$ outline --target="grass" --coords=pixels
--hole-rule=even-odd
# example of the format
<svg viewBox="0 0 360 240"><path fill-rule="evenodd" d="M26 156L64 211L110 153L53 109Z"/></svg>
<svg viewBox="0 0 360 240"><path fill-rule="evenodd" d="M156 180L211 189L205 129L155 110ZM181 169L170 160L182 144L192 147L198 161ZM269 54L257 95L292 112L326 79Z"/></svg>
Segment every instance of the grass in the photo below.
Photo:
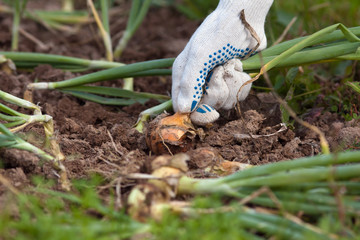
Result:
<svg viewBox="0 0 360 240"><path fill-rule="evenodd" d="M255 229L249 226L249 224L253 223L251 216L244 214L241 210L237 210L235 201L229 205L233 206L232 211L224 212L220 211L216 213L199 215L190 219L184 220L179 218L177 215L168 213L160 223L153 223L151 231L156 237L156 239L211 239L239 239L243 240L254 239L268 239L272 237L279 239L306 239L310 240L325 239L330 239L308 234L299 235L294 231L289 232L288 235L284 235L280 232L275 232L272 234L262 234L258 235L254 234ZM344 230L343 229L336 215L329 214L318 220L317 225L321 230L330 230L335 232ZM205 198L204 197L195 199L194 207L200 208L215 209L224 203L216 196L213 196ZM283 222L281 226L285 228L289 227L289 222ZM263 220L263 224L261 227L264 229L272 226L270 225L266 225ZM344 237L340 239L353 239L351 238ZM249 229L249 231L244 231L244 229Z"/></svg>
<svg viewBox="0 0 360 240"><path fill-rule="evenodd" d="M98 177L93 179L85 181L78 181L74 183L74 187L78 190L78 194L73 193L69 194L50 190L51 182L38 179L34 179L34 187L25 192L20 193L15 196L8 195L4 205L1 206L0 223L0 233L1 239L54 239L59 240L68 239L76 236L82 239L126 239L143 230L144 225L131 220L125 213L116 211L113 207L104 205L95 190L95 187L100 184Z"/></svg>

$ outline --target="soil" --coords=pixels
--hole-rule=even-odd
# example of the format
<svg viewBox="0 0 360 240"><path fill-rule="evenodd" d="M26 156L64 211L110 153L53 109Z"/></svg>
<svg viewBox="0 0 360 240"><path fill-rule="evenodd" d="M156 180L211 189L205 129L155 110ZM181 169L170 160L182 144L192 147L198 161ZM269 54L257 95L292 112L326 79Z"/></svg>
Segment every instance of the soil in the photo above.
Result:
<svg viewBox="0 0 360 240"><path fill-rule="evenodd" d="M54 119L57 140L66 158L65 163L70 179L88 178L94 173L102 174L109 181L123 174L146 172L149 161L154 158L147 147L144 136L133 128L140 112L155 105L156 101L150 101L143 105L137 104L126 107L112 107L81 100L57 91L35 91L33 101L41 106L43 113L51 115ZM271 94L252 91L249 96L241 105L242 114L240 118L235 111L223 112L221 117L213 126L203 129L201 136L193 140L192 150L188 151L192 171L197 171L213 164L217 157L205 158L200 149L211 149L219 157L226 160L256 165L315 155L320 152L319 140L316 134L298 125L280 132L281 114L279 105ZM171 8L152 8L142 25L128 46L120 61L126 63L171 57L178 55L200 23L189 20ZM54 30L49 30L32 20L24 20L20 27L30 33L45 44L46 48L42 48L23 35L20 35L20 51L50 53L92 59L101 59L105 55L101 40L94 24L85 24L75 33L60 33ZM33 176L41 175L49 179L57 179L51 167L39 161L35 155L24 151L11 149L1 149L0 154L0 172L15 188L22 189L30 185ZM339 115L315 110L306 119L318 127L326 134L333 150L345 149L360 141L360 121L345 122ZM26 86L36 80L47 81L59 81L81 75L55 69L48 65L40 65L32 71L18 71L14 74L0 73L0 89L19 97L23 97ZM171 77L150 77L135 79L135 90L169 95L171 88ZM12 16L3 14L0 17L0 50L10 51ZM111 29L114 45L116 44L126 26L126 16L123 9L129 9L129 1L127 7L116 8L118 12L111 23ZM23 130L28 140L41 148L43 135L42 126L32 125ZM105 86L122 87L122 79L104 83ZM6 192L6 187L0 183L0 197ZM47 8L46 4L41 6Z"/></svg>

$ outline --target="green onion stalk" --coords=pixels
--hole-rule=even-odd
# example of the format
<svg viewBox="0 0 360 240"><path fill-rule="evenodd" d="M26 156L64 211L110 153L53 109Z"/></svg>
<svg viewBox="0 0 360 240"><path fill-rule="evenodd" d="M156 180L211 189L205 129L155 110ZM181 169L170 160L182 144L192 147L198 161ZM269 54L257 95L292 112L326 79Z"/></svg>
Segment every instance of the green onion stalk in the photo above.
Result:
<svg viewBox="0 0 360 240"><path fill-rule="evenodd" d="M87 0L87 3L90 8L96 22L100 31L100 33L103 39L104 44L106 51L106 57L108 61L113 61L113 56L111 39L109 30L108 15L108 0L103 0L101 1L102 15L103 18L101 22L101 20L94 5L92 0Z"/></svg>
<svg viewBox="0 0 360 240"><path fill-rule="evenodd" d="M360 60L360 53L354 44L349 46L344 35L340 30L333 31L335 32L325 34L325 36L316 36L316 39L312 39L312 44L317 47L307 48L291 56L288 64L286 60L276 66L288 67L320 61ZM0 51L0 55L4 55L5 57L10 59L16 64L17 68L33 68L41 64L51 64L53 67L73 71L81 71L113 68L123 66L124 64L115 62L91 60L50 54L15 52L6 52ZM309 37L302 37L284 42L266 49L261 52L262 53L263 63L267 63L283 52L294 46L296 44L308 38ZM259 54L257 54L243 61L244 66L244 70L249 71L254 70L258 70L262 67ZM360 27L348 28L355 36L360 36ZM172 66L173 61L169 61L167 65L163 65L162 67L167 68ZM167 71L166 75L171 75L171 71ZM339 44L342 46L331 49ZM331 53L335 48L336 54ZM336 45L332 43L337 42Z"/></svg>
<svg viewBox="0 0 360 240"><path fill-rule="evenodd" d="M29 69L34 68L42 64L49 64L56 68L65 70L70 71L82 71L93 70L106 69L124 66L125 64L117 62L113 62L98 60L91 60L65 56L50 54L35 53L23 52L8 52L0 51L0 55L12 60L15 64L17 68L24 69Z"/></svg>
<svg viewBox="0 0 360 240"><path fill-rule="evenodd" d="M45 144L51 151L58 161L61 161L65 159L64 155L61 153L60 148L54 136L54 126L53 119L50 115L42 115L40 107L30 102L20 98L14 96L10 94L0 90L0 99L6 102L14 104L20 107L32 110L35 113L32 115L21 113L1 103L0 104L0 118L3 122L2 125L7 128L9 128L8 131L13 132L17 132L23 129L27 126L34 123L39 123L44 126L45 136Z"/></svg>
<svg viewBox="0 0 360 240"><path fill-rule="evenodd" d="M3 124L0 123L0 148L14 148L31 152L35 154L42 160L46 161L51 162L54 169L58 171L61 185L62 189L69 191L71 185L67 177L66 169L62 163L60 159L55 158L47 153L38 148L15 135Z"/></svg>
<svg viewBox="0 0 360 240"><path fill-rule="evenodd" d="M360 36L360 27L356 27L348 29L341 24L337 24L321 30L309 36L295 39L270 47L262 52L247 59L243 60L243 65L244 71L260 71L260 74L250 74L255 77L252 81L256 80L265 72L275 68L280 68L296 66L307 64L343 60L347 59L354 60L360 60L360 42L358 36ZM107 81L122 78L130 78L144 76L150 76L171 75L171 70L167 68L172 66L175 58L148 61L119 66L118 63L114 63L103 61L94 61L65 57L61 57L54 55L39 55L35 56L31 54L0 52L3 55L13 60L16 65L24 67L46 62L47 56L49 60L48 63L61 67L77 69L81 68L88 69L111 68L108 69L67 80L58 82L43 82L33 83L28 86L29 90L44 89L58 89L88 100L95 100L100 103L109 104L107 103L116 104L116 100L98 96L99 92L95 94L71 91L69 88L102 81ZM169 107L166 104L155 107L156 111L149 110L146 114L155 115L160 112L160 106ZM121 100L117 102L120 104L132 104L135 100L131 98L125 101ZM141 129L141 125L137 125Z"/></svg>
<svg viewBox="0 0 360 240"><path fill-rule="evenodd" d="M102 22L102 27L98 27L100 28L102 33L103 39L107 54L107 58L109 61L113 61L113 57L112 46L110 30L109 17L109 0L102 0L104 1L100 1L101 8Z"/></svg>
<svg viewBox="0 0 360 240"><path fill-rule="evenodd" d="M172 202L169 204L160 204L157 206L160 212L172 212L187 217L196 218L202 215L217 214L231 214L232 217L236 219L239 225L232 225L233 227L237 227L238 231L242 231L244 239L254 239L258 240L269 239L274 236L277 239L295 239L299 240L306 239L321 239L325 240L334 239L338 239L337 235L324 231L311 224L302 222L300 219L286 213L282 215L278 215L272 211L263 208L261 209L245 207L238 204L233 204L230 206L225 206L211 209L207 208L199 208L191 206L191 204L184 204L186 207L179 207L179 202Z"/></svg>
<svg viewBox="0 0 360 240"><path fill-rule="evenodd" d="M13 51L17 51L18 49L19 36L19 32L20 18L21 20L20 13L20 0L15 0L14 5L14 13L13 20L12 33L12 37L11 50Z"/></svg>
<svg viewBox="0 0 360 240"><path fill-rule="evenodd" d="M102 0L104 1L100 1L101 6L102 20L102 27L100 23L99 27L101 30L103 37L103 39L107 54L107 58L109 61L113 61L114 53L113 55L112 46L111 37L109 19L109 0ZM124 82L123 89L131 91L135 90L134 89L134 79L132 78L124 78Z"/></svg>
<svg viewBox="0 0 360 240"><path fill-rule="evenodd" d="M184 176L180 178L178 188L178 194L206 194L215 193L240 198L245 198L259 189L265 187L278 198L278 203L275 202L265 194L252 198L250 202L267 207L277 208L279 203L286 211L295 212L303 211L304 213L314 215L328 213L337 213L339 204L335 199L336 189L340 189L346 186L347 194L341 197L344 204L344 211L349 215L356 216L360 216L360 204L356 200L360 185L358 179L360 168L360 151L354 151L335 154L328 154L294 160L275 163L254 167L234 174L226 177L215 179L195 179Z"/></svg>
<svg viewBox="0 0 360 240"><path fill-rule="evenodd" d="M51 116L42 114L40 107L30 102L12 95L0 90L0 99L24 108L32 110L35 113L32 115L24 114L17 111L1 103L0 104L0 119L7 122L3 124L7 127L10 128L12 132L17 132L23 129L27 126L33 123L41 123L50 130L45 131L47 139L51 139L53 134L53 130L51 130L53 125L53 120Z"/></svg>
<svg viewBox="0 0 360 240"><path fill-rule="evenodd" d="M158 94L135 92L128 90L116 88L109 87L93 86L74 86L76 87L62 88L61 91L67 93L80 98L91 101L101 104L122 106L131 105L137 102L143 104L150 99L155 99L161 102L171 99L167 96ZM112 98L100 96L98 95L104 95L112 97Z"/></svg>
<svg viewBox="0 0 360 240"><path fill-rule="evenodd" d="M144 19L150 7L152 1L150 0L133 0L128 20L126 29L123 36L122 37L119 41L117 46L116 47L114 52L114 56L115 58L119 58L123 52L127 45L130 40L140 26Z"/></svg>
<svg viewBox="0 0 360 240"><path fill-rule="evenodd" d="M137 122L134 127L138 132L142 133L144 132L145 124L151 117L154 117L162 113L167 110L168 111L170 111L172 108L172 102L173 101L169 100L168 101L148 109L140 113Z"/></svg>
<svg viewBox="0 0 360 240"><path fill-rule="evenodd" d="M246 71L262 69L262 64L268 70L274 67L289 67L317 62L334 60L338 57L356 53L360 46L360 42L357 35L360 35L360 28L348 29L344 28L341 23L324 29L305 38L301 38L291 42L295 46L289 47L289 43L280 44L262 51L263 61L256 55L243 61L244 70ZM136 63L105 70L71 79L59 82L51 83L45 83L43 82L30 84L29 88L36 89L52 89L75 86L97 82L118 79L118 78L144 76L162 74L170 74L171 72L167 70L163 72L164 68L168 68L172 66L174 58L169 59L155 60ZM335 45L323 45L312 48L306 48L324 41L337 40L348 39ZM327 37L333 32L332 38ZM340 27L342 30L333 31ZM279 51L280 46L283 52ZM360 54L358 57L360 59Z"/></svg>
<svg viewBox="0 0 360 240"><path fill-rule="evenodd" d="M35 10L33 11L25 11L24 16L29 19L36 21L41 24L45 27L50 30L54 29L65 32L75 33L77 30L77 28L70 25L77 24L82 24L86 23L90 21L87 11L78 10L70 12L64 11L63 10L59 11L51 11Z"/></svg>
<svg viewBox="0 0 360 240"><path fill-rule="evenodd" d="M268 239L272 236L282 239L324 239L322 240L336 239L337 236L325 232L312 225L303 223L298 219L288 214L281 215L277 215L268 211L260 211L251 208L238 206L234 206L230 207L226 207L217 209L213 209L210 213L219 213L226 214L226 211L237 212L236 217L240 224L240 227L247 231L248 237L245 239ZM201 214L209 214L207 209L190 208L186 208L179 211L186 215L190 215L195 217ZM262 235L265 234L266 238L254 235L253 236L254 230Z"/></svg>
<svg viewBox="0 0 360 240"><path fill-rule="evenodd" d="M51 22L51 23L64 24L84 24L90 21L89 14L85 11L80 10L72 11L51 11L35 10L31 12L25 12L30 15L26 15L29 16L32 14L36 16L36 18L40 19L46 23Z"/></svg>
<svg viewBox="0 0 360 240"><path fill-rule="evenodd" d="M45 121L43 122L49 121L51 117L47 115L43 115L42 116L40 107L30 102L23 99L21 99L10 94L0 90L0 99L1 99L9 103L11 103L24 108L34 111L34 115L31 115L23 114L10 108L5 105L0 103L0 111L6 114L1 114L3 120L8 121L21 121L20 125L24 122L28 122L32 123L38 121ZM4 115L7 114L9 115Z"/></svg>
<svg viewBox="0 0 360 240"><path fill-rule="evenodd" d="M129 210L130 215L136 219L143 220L145 215L157 219L161 219L165 210L192 217L202 214L224 213L229 212L236 213L241 223L241 227L252 233L259 233L284 239L338 239L338 236L320 229L312 224L322 216L333 216L337 218L342 212L347 217L357 219L360 215L360 204L358 200L360 185L359 179L360 163L360 151L353 151L297 159L268 164L247 169L228 176L215 179L196 179L185 176L182 165L183 155L176 155L166 164L173 163L154 170L147 183L139 185L133 189L128 198ZM212 193L218 197L225 197L229 202L229 197L234 200L233 204L212 208L199 208L191 204L171 200L184 194L188 200L189 195L197 196L202 195L207 196ZM302 217L294 217L301 213Z"/></svg>
<svg viewBox="0 0 360 240"><path fill-rule="evenodd" d="M124 66L109 69L85 75L72 79L64 81L50 83L42 82L29 84L28 87L29 91L40 89L57 89L84 99L106 104L115 105L129 105L138 102L143 103L150 99L156 99L162 102L168 100L170 97L157 94L143 93L138 93L123 89L118 89L94 86L83 86L87 84L121 78L137 77L144 76L151 76L168 75L170 70L164 68L172 64L173 59L163 59L161 60L157 60L140 63L136 63ZM100 96L103 95L118 98L111 98Z"/></svg>
<svg viewBox="0 0 360 240"><path fill-rule="evenodd" d="M329 61L338 60L340 55L343 59L360 60L360 39L356 36L360 35L360 27L348 29L341 24L337 24L319 31L310 36L289 41L270 48L263 51L261 56L257 55L243 61L243 67L245 71L258 70L260 69L260 74L254 74L255 78L250 81L253 81L259 78L259 76L275 67L288 67L297 66L305 64L315 63ZM138 123L136 126L138 131L142 132L143 124L142 122L147 120L141 118L150 115L154 115L165 110L161 111L161 105L154 108L146 110L146 115L140 115ZM322 133L320 133L320 141L324 153L330 153L327 142ZM322 43L323 45L319 46L315 46ZM306 48L313 45L315 47ZM332 43L335 41L339 41L340 42Z"/></svg>
<svg viewBox="0 0 360 240"><path fill-rule="evenodd" d="M26 7L27 1L28 0L15 0L13 4L14 4L13 18L12 33L12 40L11 47L12 51L16 51L18 50L19 40L19 30L21 18L24 11Z"/></svg>

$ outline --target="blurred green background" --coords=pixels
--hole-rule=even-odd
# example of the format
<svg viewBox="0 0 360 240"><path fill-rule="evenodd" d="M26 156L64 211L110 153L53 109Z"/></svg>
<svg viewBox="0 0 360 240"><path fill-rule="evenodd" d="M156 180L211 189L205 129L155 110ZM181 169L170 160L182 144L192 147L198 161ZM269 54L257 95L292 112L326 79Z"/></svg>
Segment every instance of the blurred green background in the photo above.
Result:
<svg viewBox="0 0 360 240"><path fill-rule="evenodd" d="M360 23L360 1L356 0L341 1L337 0L307 0L299 1L275 0L270 12L267 23L268 36L270 41L275 41L280 35L284 29L294 17L297 17L297 21L290 30L290 34L295 37L311 33L322 28L340 22L349 27L359 25ZM204 18L214 9L215 9L219 1L217 0L184 0L180 1L168 0L167 3L171 5L175 5L179 11L183 13L190 18L200 20ZM164 3L165 1L158 0L154 2L160 2Z"/></svg>

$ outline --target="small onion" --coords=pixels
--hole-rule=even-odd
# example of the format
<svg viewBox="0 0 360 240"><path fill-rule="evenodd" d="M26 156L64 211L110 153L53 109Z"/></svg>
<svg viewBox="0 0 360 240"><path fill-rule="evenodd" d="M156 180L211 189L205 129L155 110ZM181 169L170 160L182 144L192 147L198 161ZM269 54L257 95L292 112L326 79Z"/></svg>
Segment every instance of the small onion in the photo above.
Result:
<svg viewBox="0 0 360 240"><path fill-rule="evenodd" d="M169 116L162 114L152 121L147 129L146 136L146 142L149 148L153 153L157 155L162 154L173 154L181 152L185 152L191 149L193 140L196 135L195 129L191 122L189 115L185 114L175 113L173 116Z"/></svg>

